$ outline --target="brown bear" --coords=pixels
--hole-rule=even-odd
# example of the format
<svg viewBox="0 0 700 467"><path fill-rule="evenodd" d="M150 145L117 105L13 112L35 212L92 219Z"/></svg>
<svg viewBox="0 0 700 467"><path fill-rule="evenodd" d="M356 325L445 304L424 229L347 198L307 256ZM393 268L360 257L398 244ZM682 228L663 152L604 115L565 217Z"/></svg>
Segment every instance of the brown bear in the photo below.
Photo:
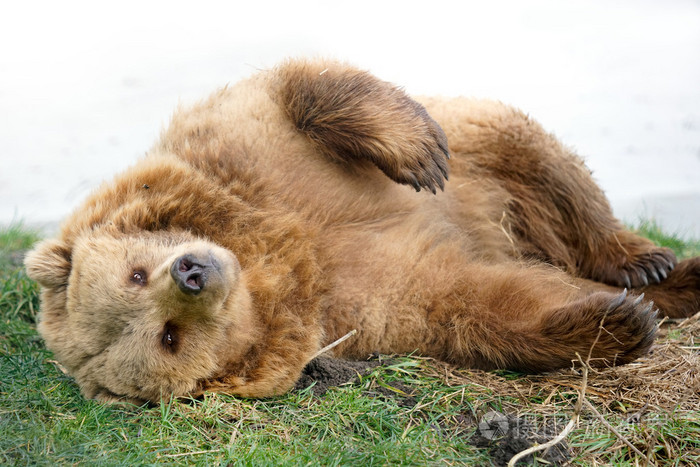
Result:
<svg viewBox="0 0 700 467"><path fill-rule="evenodd" d="M27 271L43 288L39 329L48 347L76 379L86 397L109 401L156 401L165 396L195 395L210 390L252 397L276 395L292 387L306 364L319 349L356 328L358 334L333 349L334 356L362 359L371 353L419 353L467 367L540 372L568 366L580 355L599 365L628 363L648 351L656 329L653 300L665 316L686 317L700 310L700 257L678 263L673 253L629 232L613 217L608 203L581 160L526 115L501 103L463 98L413 100L400 89L343 63L297 60L260 73L185 110L178 110L157 144L135 165L98 189L63 224L58 238L44 241L26 258Z"/></svg>

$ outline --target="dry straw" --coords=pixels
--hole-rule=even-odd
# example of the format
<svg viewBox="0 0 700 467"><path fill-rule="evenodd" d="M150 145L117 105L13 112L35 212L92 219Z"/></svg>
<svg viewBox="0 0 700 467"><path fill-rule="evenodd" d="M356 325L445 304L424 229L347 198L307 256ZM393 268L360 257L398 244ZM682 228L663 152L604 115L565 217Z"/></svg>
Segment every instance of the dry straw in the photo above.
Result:
<svg viewBox="0 0 700 467"><path fill-rule="evenodd" d="M649 354L633 363L617 367L597 369L581 363L567 370L523 377L511 378L488 372L461 369L435 361L426 366L426 371L441 378L450 386L466 386L479 405L485 412L492 405L501 407L502 411L518 416L525 414L561 420L564 414L569 421L561 439L569 435L570 425L576 425L580 416L588 413L602 428L611 432L618 440L617 446L627 446L646 465L653 465L654 461L641 451L651 452L651 446L640 446L640 439L629 440L613 426L621 423L642 424L652 420L670 420L688 417L700 419L700 318L699 314L684 320L666 320L660 324L659 338ZM586 459L591 462L604 462L604 459Z"/></svg>

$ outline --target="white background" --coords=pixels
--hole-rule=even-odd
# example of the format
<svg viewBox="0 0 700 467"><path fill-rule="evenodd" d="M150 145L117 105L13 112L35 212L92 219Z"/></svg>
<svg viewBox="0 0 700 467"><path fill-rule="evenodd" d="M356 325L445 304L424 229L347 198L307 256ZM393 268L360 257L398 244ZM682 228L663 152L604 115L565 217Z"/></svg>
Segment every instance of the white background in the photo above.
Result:
<svg viewBox="0 0 700 467"><path fill-rule="evenodd" d="M405 1L161 2L35 1L3 2L0 18L0 225L21 219L32 225L47 225L50 230L98 184L135 161L152 145L177 104L192 102L217 88L291 56L320 55L349 61L416 94L466 95L495 98L522 108L584 157L612 202L617 215L633 223L640 215L658 219L667 229L685 235L700 236L700 2L696 0L505 1Z"/></svg>

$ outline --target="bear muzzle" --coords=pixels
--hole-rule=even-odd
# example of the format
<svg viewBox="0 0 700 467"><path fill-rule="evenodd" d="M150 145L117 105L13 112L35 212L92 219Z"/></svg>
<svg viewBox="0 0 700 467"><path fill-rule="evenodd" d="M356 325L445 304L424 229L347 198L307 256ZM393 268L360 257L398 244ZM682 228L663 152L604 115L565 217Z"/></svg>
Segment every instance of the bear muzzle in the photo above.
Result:
<svg viewBox="0 0 700 467"><path fill-rule="evenodd" d="M186 254L175 259L170 268L170 274L178 287L182 292L188 295L198 295L206 286L209 276L213 272L219 272L219 266L215 260L209 255L205 257L192 254Z"/></svg>

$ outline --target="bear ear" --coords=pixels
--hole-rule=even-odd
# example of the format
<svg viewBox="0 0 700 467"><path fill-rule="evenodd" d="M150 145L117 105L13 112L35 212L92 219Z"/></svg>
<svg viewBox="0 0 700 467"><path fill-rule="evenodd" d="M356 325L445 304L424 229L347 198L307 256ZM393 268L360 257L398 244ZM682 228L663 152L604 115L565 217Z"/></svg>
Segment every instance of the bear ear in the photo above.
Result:
<svg viewBox="0 0 700 467"><path fill-rule="evenodd" d="M52 239L41 242L31 251L26 256L24 262L27 273L29 277L45 287L54 288L62 287L67 285L69 276L71 271L71 249L64 243L58 240Z"/></svg>

